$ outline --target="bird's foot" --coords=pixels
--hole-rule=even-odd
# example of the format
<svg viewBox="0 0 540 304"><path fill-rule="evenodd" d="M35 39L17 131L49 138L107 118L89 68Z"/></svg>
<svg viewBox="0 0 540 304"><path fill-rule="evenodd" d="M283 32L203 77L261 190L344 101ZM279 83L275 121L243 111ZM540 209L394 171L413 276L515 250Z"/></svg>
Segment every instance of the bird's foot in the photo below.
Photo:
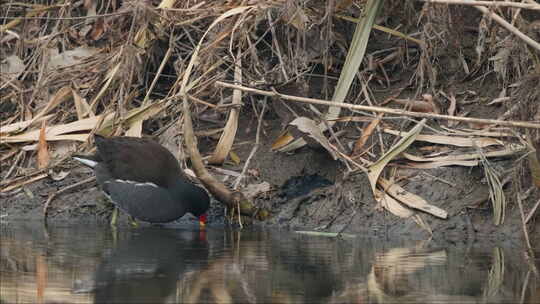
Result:
<svg viewBox="0 0 540 304"><path fill-rule="evenodd" d="M137 228L139 227L139 223L136 220L136 219L131 216L128 216L128 220L130 224L132 227L133 228Z"/></svg>
<svg viewBox="0 0 540 304"><path fill-rule="evenodd" d="M110 225L112 226L110 227L116 228L117 224L118 214L118 208L114 208L112 215Z"/></svg>

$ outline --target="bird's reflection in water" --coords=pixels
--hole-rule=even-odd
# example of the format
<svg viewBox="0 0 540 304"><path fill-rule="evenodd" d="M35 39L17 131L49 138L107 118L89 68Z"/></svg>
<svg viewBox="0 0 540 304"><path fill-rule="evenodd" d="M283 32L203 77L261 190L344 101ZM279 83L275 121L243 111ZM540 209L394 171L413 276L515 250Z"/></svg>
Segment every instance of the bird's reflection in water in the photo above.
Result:
<svg viewBox="0 0 540 304"><path fill-rule="evenodd" d="M110 230L89 229L85 226L79 230L75 227L53 227L44 239L42 229L28 231L22 227L10 227L0 234L0 303L119 303L408 303L538 303L540 281L531 267L518 252L503 248L444 246L431 242L385 243L378 239L339 240L334 238L308 236L281 231L239 231L227 229L208 229L203 236L199 231L189 232L184 226L180 229L150 228L120 231L117 239L110 237Z"/></svg>
<svg viewBox="0 0 540 304"><path fill-rule="evenodd" d="M121 242L114 251L98 268L95 275L95 303L163 303L175 290L178 279L182 274L204 266L207 261L208 253L208 247L204 233L194 232L181 232L163 229L149 228L132 233L128 239Z"/></svg>

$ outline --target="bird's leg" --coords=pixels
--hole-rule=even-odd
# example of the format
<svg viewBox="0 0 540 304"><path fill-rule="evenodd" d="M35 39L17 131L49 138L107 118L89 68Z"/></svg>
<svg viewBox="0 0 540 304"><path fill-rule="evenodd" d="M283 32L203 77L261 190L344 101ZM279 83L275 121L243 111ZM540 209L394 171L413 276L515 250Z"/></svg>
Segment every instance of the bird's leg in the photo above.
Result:
<svg viewBox="0 0 540 304"><path fill-rule="evenodd" d="M113 213L111 219L110 225L113 227L116 227L117 225L118 212L118 208L116 207L114 207Z"/></svg>
<svg viewBox="0 0 540 304"><path fill-rule="evenodd" d="M128 220L132 227L135 228L139 227L139 225L135 218L129 215L128 216Z"/></svg>

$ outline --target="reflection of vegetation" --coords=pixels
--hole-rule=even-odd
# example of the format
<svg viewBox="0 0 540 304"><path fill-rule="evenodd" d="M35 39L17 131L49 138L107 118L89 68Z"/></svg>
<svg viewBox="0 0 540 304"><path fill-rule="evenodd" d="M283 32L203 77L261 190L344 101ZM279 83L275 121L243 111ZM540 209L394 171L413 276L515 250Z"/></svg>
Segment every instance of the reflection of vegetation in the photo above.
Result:
<svg viewBox="0 0 540 304"><path fill-rule="evenodd" d="M172 303L293 303L378 303L431 302L450 303L515 302L523 296L524 302L537 296L537 276L528 278L526 264L497 248L493 250L491 264L484 251L471 250L466 256L461 249L431 249L423 242L411 247L392 247L377 240L357 240L353 241L288 233L233 231L209 231L205 234L163 229L138 229L130 232L119 232L119 240L117 245L88 238L85 244L64 234L61 243L53 230L48 241L58 247L48 249L31 240L22 242L16 234L2 239L0 271L2 276L1 301L9 303L20 302L37 302L41 293L43 302L89 303L98 301L129 303L138 300ZM95 287L87 294L74 294L74 282L86 277L81 272L91 275ZM83 255L78 246L100 247L102 259L93 259L88 255ZM517 267L508 267L512 261ZM525 284L519 283L527 277Z"/></svg>
<svg viewBox="0 0 540 304"><path fill-rule="evenodd" d="M504 252L499 248L497 247L493 249L492 264L488 277L487 285L484 291L484 296L486 300L492 299L499 294L500 290L503 285L504 279L504 272L505 268L504 261Z"/></svg>
<svg viewBox="0 0 540 304"><path fill-rule="evenodd" d="M50 258L43 254L43 249L34 245L36 244L28 243L22 245L20 241L16 239L9 239L2 237L0 273L1 278L0 291L0 303L46 303L50 301L68 303L87 303L91 302L91 296L84 294L72 294L71 291L74 278L77 278L80 273L78 269L70 268L66 268L57 260ZM81 270L88 272L94 269Z"/></svg>

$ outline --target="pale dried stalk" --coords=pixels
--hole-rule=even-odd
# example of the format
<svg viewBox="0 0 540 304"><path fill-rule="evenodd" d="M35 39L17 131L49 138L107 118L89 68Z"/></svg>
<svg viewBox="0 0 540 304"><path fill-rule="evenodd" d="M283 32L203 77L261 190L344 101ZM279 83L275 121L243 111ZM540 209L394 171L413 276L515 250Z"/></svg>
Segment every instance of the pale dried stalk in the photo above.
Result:
<svg viewBox="0 0 540 304"><path fill-rule="evenodd" d="M208 161L209 164L222 164L225 160L231 149L233 145L237 130L238 126L238 121L239 117L240 109L236 107L232 107L230 112L229 117L223 132L216 147L214 152ZM235 70L234 77L236 82L242 82L242 60L240 54L240 50L238 50L237 60L235 64ZM241 90L234 90L233 93L232 104L240 106L241 104L242 94Z"/></svg>
<svg viewBox="0 0 540 304"><path fill-rule="evenodd" d="M456 5L479 6L502 7L512 7L516 8L536 10L540 10L540 5L536 4L530 4L514 2L492 1L482 1L460 0L416 0L419 1L436 4L447 4Z"/></svg>
<svg viewBox="0 0 540 304"><path fill-rule="evenodd" d="M540 129L540 124L536 123L521 121L506 121L491 119L486 119L463 117L445 115L439 114L415 112L401 110L397 109L372 106L357 105L346 103L336 103L324 100L289 95L281 94L277 92L268 91L217 81L216 85L223 87L241 90L247 92L261 95L281 98L285 100L306 103L346 108L352 110L358 110L399 115L422 118L430 118L439 119L486 124L492 124L504 126L517 127L536 129Z"/></svg>

